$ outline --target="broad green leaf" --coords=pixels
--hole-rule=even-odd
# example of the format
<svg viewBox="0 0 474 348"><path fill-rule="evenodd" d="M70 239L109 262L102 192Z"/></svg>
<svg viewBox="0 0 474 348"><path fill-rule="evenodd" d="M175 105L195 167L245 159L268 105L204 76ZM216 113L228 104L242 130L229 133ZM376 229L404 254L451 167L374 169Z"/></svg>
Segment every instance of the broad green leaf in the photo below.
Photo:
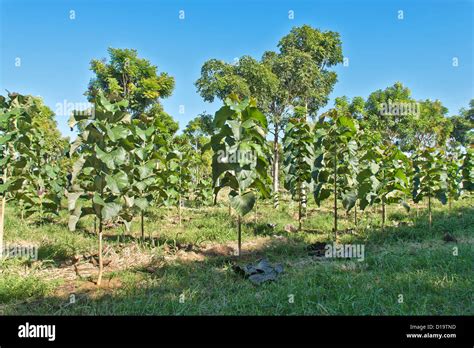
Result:
<svg viewBox="0 0 474 348"><path fill-rule="evenodd" d="M114 202L107 202L103 207L101 211L102 217L104 220L108 220L113 218L117 216L121 210L122 209L122 205L118 203Z"/></svg>
<svg viewBox="0 0 474 348"><path fill-rule="evenodd" d="M232 191L229 195L230 203L232 207L240 216L244 216L251 211L255 204L256 198L253 192L249 191L240 195L235 192L236 191Z"/></svg>
<svg viewBox="0 0 474 348"><path fill-rule="evenodd" d="M126 127L121 125L111 127L107 127L107 134L109 138L113 141L117 141L125 138L129 135L129 131Z"/></svg>

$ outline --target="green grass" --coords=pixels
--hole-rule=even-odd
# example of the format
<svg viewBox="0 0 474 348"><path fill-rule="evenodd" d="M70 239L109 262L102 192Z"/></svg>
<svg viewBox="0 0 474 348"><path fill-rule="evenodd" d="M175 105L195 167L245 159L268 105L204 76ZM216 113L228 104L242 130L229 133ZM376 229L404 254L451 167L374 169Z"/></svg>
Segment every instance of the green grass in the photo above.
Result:
<svg viewBox="0 0 474 348"><path fill-rule="evenodd" d="M0 278L0 303L8 303L16 301L28 300L28 299L41 297L50 294L57 282L47 282L36 277L25 277L18 275L5 275Z"/></svg>
<svg viewBox="0 0 474 348"><path fill-rule="evenodd" d="M254 224L254 216L251 212L245 219L243 242L249 242L256 238L255 234L267 237L255 253L245 256L245 262L253 261L263 256L284 266L284 272L277 281L256 286L236 274L230 266L234 259L229 257L208 257L204 261L162 260L162 266L153 273L148 272L141 266L106 274L105 284L111 279L121 285L111 288L105 287L77 294L77 302L69 306L67 295L60 296L48 282L32 277L19 277L14 275L19 268L28 266L16 260L3 261L0 282L0 312L11 314L174 315L352 315L473 315L474 210L472 198L454 203L451 213L439 204L435 205L433 229L428 229L426 213L421 207L417 218L415 208L409 213L390 205L387 226L383 232L380 227L380 213L371 211L359 216L360 220L354 233L341 234L339 242L365 244L365 260L316 260L307 255L306 244L331 239L332 215L328 207L321 208L311 207L302 232L289 233L282 230L286 224L298 225L292 217L296 207L288 208L288 202L282 201L280 210L275 213L270 204L259 203L258 224ZM237 240L234 219L229 218L227 208L223 206L198 209L185 209L182 227L175 222L176 211L171 209L158 209L147 215L145 232L161 243L156 256L163 255L162 244L189 243L223 243ZM74 233L67 232L65 216L61 216L58 223L35 227L19 221L9 209L5 237L10 242L19 240L39 243L43 247L39 258L53 263L48 266L57 267L59 263L75 254L94 251L97 243L92 230L92 219L81 221L82 228ZM122 234L121 227L107 231L106 243L113 246L120 242L138 243L139 227L136 222L131 235L118 241L116 236ZM342 212L340 229L353 228L353 215L347 216ZM441 238L448 232L457 238L457 243L446 243ZM266 227L266 223L277 223L274 231ZM287 239L277 239L273 235L283 236ZM405 222L403 226L395 227L399 222ZM184 302L180 303L180 295L184 295ZM399 303L399 295L403 295L403 302ZM289 301L294 295L294 303Z"/></svg>

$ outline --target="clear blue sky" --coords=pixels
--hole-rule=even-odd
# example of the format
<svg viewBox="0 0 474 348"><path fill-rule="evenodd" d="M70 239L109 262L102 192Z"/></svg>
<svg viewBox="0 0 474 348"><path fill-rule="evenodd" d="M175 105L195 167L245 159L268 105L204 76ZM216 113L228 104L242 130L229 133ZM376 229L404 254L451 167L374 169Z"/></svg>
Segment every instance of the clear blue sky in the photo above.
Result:
<svg viewBox="0 0 474 348"><path fill-rule="evenodd" d="M35 95L42 96L46 104L54 110L57 103L70 102L77 103L86 101L83 94L92 75L89 69L89 61L93 58L107 57L107 47L136 48L141 57L148 59L161 70L175 77L176 87L172 97L162 101L166 111L179 121L181 127L202 111L214 112L220 105L205 103L197 93L193 82L199 77L202 64L206 59L217 58L228 61L245 54L260 58L265 50L275 50L278 40L294 26L306 24L325 30L332 30L341 33L344 55L349 58L349 67L336 67L339 77L331 98L342 95L366 97L373 91L400 81L412 90L413 96L418 99L440 99L453 115L473 97L473 0L387 0L359 1L326 0L322 1L284 0L253 1L245 0L148 0L78 0L74 1L30 0L1 0L0 89ZM66 116L57 116L59 126L64 135L69 135ZM453 56L458 58L459 67L452 67ZM179 10L185 10L185 20L179 19ZM185 105L185 114L179 114L179 105ZM75 10L76 19L70 20L70 10ZM397 19L399 10L403 10L404 20ZM292 20L287 17L291 9L296 17ZM21 58L21 67L15 66L16 58Z"/></svg>

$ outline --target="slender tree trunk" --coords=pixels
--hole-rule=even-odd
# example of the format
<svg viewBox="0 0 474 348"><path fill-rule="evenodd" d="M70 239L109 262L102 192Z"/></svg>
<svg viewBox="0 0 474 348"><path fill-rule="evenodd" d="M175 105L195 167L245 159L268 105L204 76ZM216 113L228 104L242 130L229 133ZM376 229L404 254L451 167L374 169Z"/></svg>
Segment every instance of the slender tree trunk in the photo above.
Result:
<svg viewBox="0 0 474 348"><path fill-rule="evenodd" d="M382 230L386 229L385 228L386 211L385 210L385 201L383 196L382 198Z"/></svg>
<svg viewBox="0 0 474 348"><path fill-rule="evenodd" d="M41 196L39 206L40 222L40 226L44 225L43 224L43 207L42 202L43 204L42 198Z"/></svg>
<svg viewBox="0 0 474 348"><path fill-rule="evenodd" d="M141 211L141 238L143 243L145 237L144 236L144 213L145 212Z"/></svg>
<svg viewBox="0 0 474 348"><path fill-rule="evenodd" d="M354 207L354 224L357 228L357 202Z"/></svg>
<svg viewBox="0 0 474 348"><path fill-rule="evenodd" d="M254 222L256 226L258 222L258 207L257 202L258 204L258 198L256 198L255 205L255 209Z"/></svg>
<svg viewBox="0 0 474 348"><path fill-rule="evenodd" d="M3 256L4 246L4 226L6 211L6 192L4 192L2 196L1 210L0 213L0 260ZM7 179L7 175L6 168L4 168L3 179L2 177L3 183L4 184L5 184Z"/></svg>
<svg viewBox="0 0 474 348"><path fill-rule="evenodd" d="M279 140L279 123L275 123L274 128L274 133L273 156L273 162L272 166L273 182L273 191L274 207L276 210L279 206L279 152L278 148Z"/></svg>
<svg viewBox="0 0 474 348"><path fill-rule="evenodd" d="M338 214L337 209L337 153L335 153L334 160L334 235L336 240L337 238L338 219L337 214Z"/></svg>
<svg viewBox="0 0 474 348"><path fill-rule="evenodd" d="M178 204L178 214L179 222L179 226L181 226L181 195L179 195Z"/></svg>
<svg viewBox="0 0 474 348"><path fill-rule="evenodd" d="M97 225L96 221L97 219L95 215L94 218L94 234L97 234L97 226L95 225Z"/></svg>
<svg viewBox="0 0 474 348"><path fill-rule="evenodd" d="M298 223L298 230L301 231L302 227L302 221L301 223L302 217L302 203L300 198L299 202L299 206Z"/></svg>
<svg viewBox="0 0 474 348"><path fill-rule="evenodd" d="M238 255L240 258L241 254L241 217L239 213L238 218Z"/></svg>
<svg viewBox="0 0 474 348"><path fill-rule="evenodd" d="M302 190L302 212L306 218L308 217L307 200L307 196L306 187L303 183Z"/></svg>
<svg viewBox="0 0 474 348"><path fill-rule="evenodd" d="M302 217L303 199L303 190L301 182L297 182L298 201L298 231L301 231L302 227Z"/></svg>
<svg viewBox="0 0 474 348"><path fill-rule="evenodd" d="M228 214L230 218L232 215L231 205L229 201L228 210Z"/></svg>
<svg viewBox="0 0 474 348"><path fill-rule="evenodd" d="M101 285L103 270L103 266L102 247L102 220L100 217L99 222L99 246L99 270L98 277L96 285L99 286Z"/></svg>
<svg viewBox="0 0 474 348"><path fill-rule="evenodd" d="M431 193L429 193L428 198L428 203L429 219L429 229L433 228L432 227L432 215L431 198Z"/></svg>
<svg viewBox="0 0 474 348"><path fill-rule="evenodd" d="M382 200L381 198L382 206L382 231L386 230L385 229L385 221L386 217L385 208L385 197L386 196L382 195ZM382 179L384 182L385 176L385 171L383 166L382 175Z"/></svg>

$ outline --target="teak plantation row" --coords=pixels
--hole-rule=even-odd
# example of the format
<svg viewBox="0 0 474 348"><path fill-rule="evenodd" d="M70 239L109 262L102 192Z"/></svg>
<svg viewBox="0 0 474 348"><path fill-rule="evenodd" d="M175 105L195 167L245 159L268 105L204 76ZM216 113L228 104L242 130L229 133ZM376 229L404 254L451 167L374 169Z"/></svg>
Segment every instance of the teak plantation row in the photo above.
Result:
<svg viewBox="0 0 474 348"><path fill-rule="evenodd" d="M333 109L317 114L328 103L328 96L337 80L336 74L329 69L343 60L340 36L332 31L322 32L305 25L294 29L278 43L279 52L266 52L260 61L246 55L233 65L213 58L205 63L195 86L205 101L222 100L224 104L213 116L203 113L194 119L177 136L178 124L162 109L159 99L172 94L174 79L137 55L135 50L109 48L110 61L92 60L91 69L95 74L88 87L86 94L93 108L74 111L68 125L77 131L77 139L71 142L60 135L52 111L37 97L11 93L0 99L1 195L0 244L3 240L3 229L7 200L18 206L21 218L43 222L57 215L66 201L69 214L69 230L74 231L84 216L93 215L99 243L99 286L102 278L102 236L104 224L112 221L122 223L127 232L134 221L140 222L142 239L145 234L143 220L151 206L176 205L180 223L183 203L198 207L217 203L219 190L226 188L229 207L237 213L238 251L240 256L242 218L256 207L258 200L273 199L275 209L282 209L279 203L280 181L298 204L298 227L302 230L302 218L310 195L319 206L324 200L332 200L334 215L334 237L338 232L338 209L342 206L348 212L352 211L357 225L357 213L375 205L382 207L382 229L385 225L386 211L391 204L400 204L407 209L423 200L427 201L429 226L432 222L431 206L434 199L446 204L472 194L474 181L472 125L474 121L474 102L458 116L446 117L447 111L438 100L413 101L409 90L400 83L374 92L366 99L337 97ZM417 104L417 112L403 112L403 105ZM381 111L388 105L392 108L390 115Z"/></svg>

